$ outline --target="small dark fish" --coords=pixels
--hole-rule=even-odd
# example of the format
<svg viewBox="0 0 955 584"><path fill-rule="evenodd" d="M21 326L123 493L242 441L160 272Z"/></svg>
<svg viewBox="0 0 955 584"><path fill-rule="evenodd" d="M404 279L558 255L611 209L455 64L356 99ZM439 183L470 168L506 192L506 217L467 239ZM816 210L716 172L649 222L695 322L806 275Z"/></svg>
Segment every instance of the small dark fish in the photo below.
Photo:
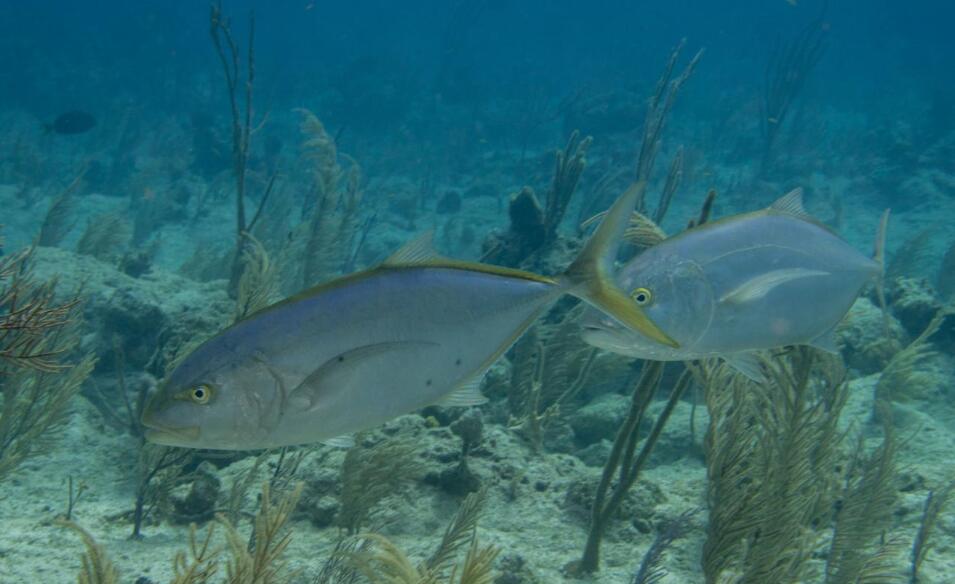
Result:
<svg viewBox="0 0 955 584"><path fill-rule="evenodd" d="M45 126L48 133L54 133L66 135L73 135L85 133L95 127L97 123L96 118L90 114L82 111L72 110L59 115L52 123Z"/></svg>

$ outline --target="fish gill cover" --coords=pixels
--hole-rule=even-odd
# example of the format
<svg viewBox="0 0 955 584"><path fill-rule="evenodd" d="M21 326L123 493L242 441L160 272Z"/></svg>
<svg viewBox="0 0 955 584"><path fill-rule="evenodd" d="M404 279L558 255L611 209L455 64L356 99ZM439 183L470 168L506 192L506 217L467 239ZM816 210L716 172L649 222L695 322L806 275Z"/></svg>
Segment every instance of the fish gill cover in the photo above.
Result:
<svg viewBox="0 0 955 584"><path fill-rule="evenodd" d="M951 581L955 426L955 45L949 30L955 14L949 4L807 0L666 3L472 0L365 1L42 1L0 5L0 525L0 582L421 582L484 583L883 582L941 583ZM634 357L633 336L621 350L593 347L594 312L569 297L539 306L461 380L456 359L486 341L483 331L522 306L501 297L565 272L607 209L623 194L639 195L615 265L605 264L627 301L652 318L666 305L688 306L707 293L721 303L720 339L737 339L740 321L768 326L832 318L836 327L799 345L763 344L741 353L665 363ZM334 427L322 413L331 398L355 420L392 407L410 379L449 395L401 402L406 412L354 435L260 451L215 451L153 444L142 414L206 340L257 317L270 324L241 359L223 362L280 400L247 399L236 430L249 436L296 416ZM339 318L343 328L308 336L309 320L272 321L268 307L312 288L341 289L426 232L444 261L483 274L527 274L502 287L462 289L485 302L457 310L440 278L416 280L417 308L401 301L407 288L382 287L372 299L410 321L396 332L380 312L336 304L318 314ZM867 271L847 296L823 283L826 267L812 237L787 239L781 246L814 262L780 267L783 256L724 262L702 282L665 250L734 225L798 187L814 224ZM214 408L228 389L198 378L169 398L182 405ZM339 347L317 363L284 358L320 337ZM421 359L419 331L443 322L440 356ZM705 324L699 311L655 323L674 337ZM884 209L892 208L883 263L871 263L872 243ZM420 265L434 256L416 243L401 256ZM371 346L349 335L355 330L396 337ZM438 369L460 384L438 388ZM704 253L726 243L705 238Z"/></svg>

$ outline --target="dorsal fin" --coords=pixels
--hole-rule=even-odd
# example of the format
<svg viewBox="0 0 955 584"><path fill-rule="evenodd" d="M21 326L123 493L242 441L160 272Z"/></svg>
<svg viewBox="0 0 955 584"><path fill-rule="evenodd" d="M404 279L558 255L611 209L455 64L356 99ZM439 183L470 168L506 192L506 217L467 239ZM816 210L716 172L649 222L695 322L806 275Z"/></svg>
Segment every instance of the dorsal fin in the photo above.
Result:
<svg viewBox="0 0 955 584"><path fill-rule="evenodd" d="M660 243L667 238L666 233L650 218L636 211L632 213L629 224L624 234L626 241L638 247L651 247Z"/></svg>
<svg viewBox="0 0 955 584"><path fill-rule="evenodd" d="M768 209L773 212L785 214L804 219L812 218L806 211L803 205L803 189L799 187L794 189L773 203Z"/></svg>
<svg viewBox="0 0 955 584"><path fill-rule="evenodd" d="M394 267L397 266L409 266L426 264L437 260L444 259L433 249L433 231L429 230L417 236L406 243L384 261L382 265Z"/></svg>

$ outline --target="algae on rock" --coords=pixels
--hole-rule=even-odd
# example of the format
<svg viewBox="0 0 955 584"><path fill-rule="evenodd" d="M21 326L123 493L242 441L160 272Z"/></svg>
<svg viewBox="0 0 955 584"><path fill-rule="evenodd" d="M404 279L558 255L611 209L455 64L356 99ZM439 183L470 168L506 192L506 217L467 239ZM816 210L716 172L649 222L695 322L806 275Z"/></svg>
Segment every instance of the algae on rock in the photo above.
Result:
<svg viewBox="0 0 955 584"><path fill-rule="evenodd" d="M338 527L350 535L358 533L367 521L375 505L402 484L420 471L420 463L414 458L414 448L410 443L399 438L395 438L367 447L359 444L350 448L346 454L341 471L341 504L336 521Z"/></svg>
<svg viewBox="0 0 955 584"><path fill-rule="evenodd" d="M808 348L798 348L764 362L770 379L760 385L731 372L726 365L705 363L697 367L697 375L705 381L705 395L711 419L706 441L709 519L703 553L703 569L707 582L794 583L819 578L828 584L898 581L897 546L884 538L894 505L894 444L890 425L886 424L882 445L871 454L864 454L861 441L847 465L841 445L846 432L839 427L839 418L848 397L844 368L837 358ZM828 538L827 527L835 525L823 574L810 561L821 543Z"/></svg>
<svg viewBox="0 0 955 584"><path fill-rule="evenodd" d="M365 533L342 540L324 567L317 584L335 584L356 582L360 576L372 584L492 584L496 577L493 564L500 550L495 545L479 546L477 538L477 522L486 501L486 492L482 490L466 496L445 532L441 542L428 559L416 565L400 548L383 536L373 533ZM462 563L455 564L455 559L466 545L467 549Z"/></svg>
<svg viewBox="0 0 955 584"><path fill-rule="evenodd" d="M514 267L525 265L541 252L554 244L558 237L558 228L563 219L586 165L586 154L593 137L581 137L579 132L573 131L564 148L556 152L554 174L543 207L531 187L526 186L512 196L509 208L510 226L507 232L485 242L482 261Z"/></svg>
<svg viewBox="0 0 955 584"><path fill-rule="evenodd" d="M260 508L254 520L253 531L249 538L242 538L240 533L225 518L219 518L226 531L227 545L230 557L226 565L227 581L231 584L275 584L288 581L282 557L291 541L291 530L286 526L301 495L302 485L296 486L293 491L276 502L272 501L268 482L262 488Z"/></svg>
<svg viewBox="0 0 955 584"><path fill-rule="evenodd" d="M930 340L940 329L944 321L951 313L951 309L940 309L922 333L911 343L893 356L881 374L875 389L876 404L884 402L904 402L925 397L926 389L934 387L936 380L931 371L926 370L926 365L941 354L935 349Z"/></svg>
<svg viewBox="0 0 955 584"><path fill-rule="evenodd" d="M290 574L286 568L283 557L291 541L291 533L288 522L301 493L301 485L274 502L267 482L260 495L260 507L255 516L253 532L245 539L225 517L219 516L218 523L225 531L227 557L225 582L232 584L284 584L292 581L294 574ZM217 523L210 523L202 538L197 538L197 529L194 524L190 526L186 552L177 552L173 558L173 584L208 584L219 569L223 549L211 546ZM60 521L61 525L80 533L86 547L77 581L81 584L117 584L120 580L120 574L103 549L88 531L69 521Z"/></svg>
<svg viewBox="0 0 955 584"><path fill-rule="evenodd" d="M118 571L106 554L105 550L98 544L90 533L77 524L71 521L60 521L59 525L73 530L78 533L83 541L86 551L81 560L81 569L77 577L78 584L118 584L120 580Z"/></svg>

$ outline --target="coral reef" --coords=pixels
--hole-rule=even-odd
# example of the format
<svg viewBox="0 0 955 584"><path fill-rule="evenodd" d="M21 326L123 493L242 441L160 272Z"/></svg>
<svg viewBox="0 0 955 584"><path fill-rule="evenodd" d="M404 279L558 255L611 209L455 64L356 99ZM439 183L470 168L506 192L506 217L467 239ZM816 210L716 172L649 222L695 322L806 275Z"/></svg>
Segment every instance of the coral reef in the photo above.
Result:
<svg viewBox="0 0 955 584"><path fill-rule="evenodd" d="M876 6L860 21L854 7L787 2L715 7L616 6L610 11L572 3L460 1L427 6L378 4L375 15L350 4L274 3L247 14L224 2L196 12L193 7L64 6L53 12L41 2L0 8L6 32L0 53L17 54L0 97L0 204L4 238L0 262L0 582L367 584L549 584L581 578L595 584L949 582L952 573L955 338L955 231L955 101L946 82L945 19L894 18L893 6ZM612 200L631 187L643 193L618 259L623 261L690 226L765 207L777 194L802 186L808 208L855 248L866 250L879 212L892 207L882 305L873 286L863 292L836 331L838 355L792 346L763 355L768 380L757 384L714 362L646 364L588 346L581 338L583 304L563 298L493 364L481 388L489 403L467 409L430 405L355 437L355 446L305 445L254 452L174 449L147 444L140 413L176 361L218 331L310 286L374 265L425 230L445 256L561 274ZM79 135L48 131L59 112L85 109L98 123ZM683 50L700 39L671 44L682 29L706 37L707 60Z"/></svg>
<svg viewBox="0 0 955 584"><path fill-rule="evenodd" d="M867 298L863 297L855 303L837 330L838 343L847 365L863 374L876 373L884 369L894 354L901 349L901 343L906 337L906 331L894 316L890 315L888 322L889 335L885 336L883 312Z"/></svg>
<svg viewBox="0 0 955 584"><path fill-rule="evenodd" d="M166 272L157 272L134 278L122 273L115 267L87 256L78 256L65 250L38 248L34 253L35 272L39 278L57 277L62 288L90 290L83 297L82 311L86 321L97 324L83 337L83 346L97 355L99 370L114 371L114 348L116 336L120 339L127 367L135 371L148 371L160 378L170 358L183 344L194 342L214 333L230 320L234 304L227 297L218 283L201 284ZM62 270L63 265L73 266L68 270Z"/></svg>

